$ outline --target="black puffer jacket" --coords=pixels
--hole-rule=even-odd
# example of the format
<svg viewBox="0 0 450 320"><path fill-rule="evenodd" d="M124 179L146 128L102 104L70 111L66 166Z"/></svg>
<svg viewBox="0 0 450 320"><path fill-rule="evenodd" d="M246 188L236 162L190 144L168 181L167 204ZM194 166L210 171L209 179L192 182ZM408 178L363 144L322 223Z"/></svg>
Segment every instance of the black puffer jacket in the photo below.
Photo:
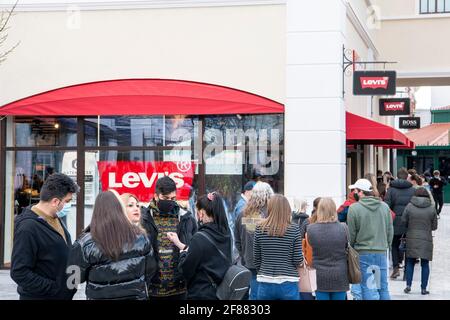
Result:
<svg viewBox="0 0 450 320"><path fill-rule="evenodd" d="M402 220L403 212L405 208L409 203L414 194L415 190L411 183L406 180L401 179L397 179L390 183L390 187L387 191L384 201L389 205L390 209L394 211L396 215L393 223L394 229L394 235L403 235L406 231L406 227Z"/></svg>
<svg viewBox="0 0 450 320"><path fill-rule="evenodd" d="M133 245L130 249L125 249L117 261L113 261L104 255L92 238L91 234L87 232L80 237L73 245L69 258L68 267L75 265L79 267L81 272L81 282L87 281L86 290L87 299L102 300L100 299L117 300L121 299L134 300L144 300L148 299L148 283L156 271L156 262L150 240L144 235L139 235Z"/></svg>
<svg viewBox="0 0 450 320"><path fill-rule="evenodd" d="M224 277L226 272L231 264L231 234L225 234L220 231L215 223L207 223L199 228L199 230L193 237L187 252L182 252L180 256L180 261L179 268L185 278L187 283L188 299L203 300L217 300L215 286L220 284ZM215 246L203 236L199 233L206 233L215 244ZM219 253L218 248L227 256L227 260Z"/></svg>

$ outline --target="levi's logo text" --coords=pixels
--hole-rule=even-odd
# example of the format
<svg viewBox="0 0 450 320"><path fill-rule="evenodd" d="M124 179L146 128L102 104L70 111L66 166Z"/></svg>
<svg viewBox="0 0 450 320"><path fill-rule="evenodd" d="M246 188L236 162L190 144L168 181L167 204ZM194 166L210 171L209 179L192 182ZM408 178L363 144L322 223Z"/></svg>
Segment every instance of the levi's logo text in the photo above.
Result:
<svg viewBox="0 0 450 320"><path fill-rule="evenodd" d="M177 190L177 199L182 200L188 200L190 193L195 171L195 163L186 161L181 163L177 162L158 161L152 162L124 161L98 161L98 168L103 192L109 189L113 189L121 193L131 193L136 195L140 201L149 202L155 191L156 182L160 177L168 176L173 179L176 184Z"/></svg>
<svg viewBox="0 0 450 320"><path fill-rule="evenodd" d="M403 111L405 108L405 102L385 102L384 105L386 111Z"/></svg>
<svg viewBox="0 0 450 320"><path fill-rule="evenodd" d="M353 75L353 95L369 95L373 96L382 95L396 95L396 71L355 71Z"/></svg>
<svg viewBox="0 0 450 320"><path fill-rule="evenodd" d="M361 77L360 79L362 88L365 89L367 88L374 89L380 88L387 89L389 82L389 77Z"/></svg>

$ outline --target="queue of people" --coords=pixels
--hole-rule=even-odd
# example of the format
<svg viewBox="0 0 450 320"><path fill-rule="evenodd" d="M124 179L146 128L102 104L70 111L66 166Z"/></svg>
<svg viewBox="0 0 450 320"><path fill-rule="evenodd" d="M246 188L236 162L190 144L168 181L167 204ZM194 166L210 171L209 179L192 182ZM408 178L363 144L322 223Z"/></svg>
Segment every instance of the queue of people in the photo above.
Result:
<svg viewBox="0 0 450 320"><path fill-rule="evenodd" d="M304 200L294 198L292 208L286 196L275 194L268 182L246 182L239 202L232 215L227 214L222 196L217 191L198 197L195 207L195 215L178 201L175 181L166 176L156 181L155 194L147 207L141 206L137 197L128 193L120 195L114 190L102 192L96 198L91 223L73 243L69 233L59 217L65 206L80 189L70 177L56 172L44 182L41 189L40 202L27 208L16 218L11 270L11 277L17 283L20 299L72 299L80 283L86 282L86 299L98 300L128 299L139 300L218 300L217 289L224 285L224 277L233 265L239 265L251 275L244 289L248 292L242 299L259 300L299 300L307 296L319 300L347 300L350 289L354 300L389 300L389 252L391 253L393 269L391 279L399 278L401 265L404 261L406 286L404 293L411 293L414 264L420 259L422 271L421 294L430 294L427 289L433 250L432 231L436 230L440 203L439 192L443 182L430 181L430 189L424 187L421 177L402 168L394 181L386 174L368 175L349 186L349 198L338 208L331 198L319 197L314 200L311 215L306 214L308 203ZM356 250L359 260L357 270L362 276L358 283L348 275L356 268L350 262L349 250ZM306 279L309 287L308 296L304 293ZM400 248L406 244L406 255Z"/></svg>

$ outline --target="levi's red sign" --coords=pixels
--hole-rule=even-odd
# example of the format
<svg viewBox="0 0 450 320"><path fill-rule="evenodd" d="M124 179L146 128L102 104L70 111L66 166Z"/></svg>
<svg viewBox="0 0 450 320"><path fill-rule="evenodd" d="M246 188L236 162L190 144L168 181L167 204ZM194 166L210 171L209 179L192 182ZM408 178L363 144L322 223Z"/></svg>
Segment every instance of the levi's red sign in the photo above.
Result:
<svg viewBox="0 0 450 320"><path fill-rule="evenodd" d="M155 190L156 181L161 177L168 176L175 181L177 189L177 199L182 200L188 200L195 172L195 163L190 161L170 162L153 162L131 161L97 161L100 179L102 186L102 192L112 188L120 193L131 193L137 196L140 201L149 202L153 197Z"/></svg>
<svg viewBox="0 0 450 320"><path fill-rule="evenodd" d="M380 88L387 89L389 81L389 77L361 77L360 79L362 88L365 89L367 88L374 89Z"/></svg>
<svg viewBox="0 0 450 320"><path fill-rule="evenodd" d="M353 77L353 94L356 95L396 95L396 71L355 71Z"/></svg>
<svg viewBox="0 0 450 320"><path fill-rule="evenodd" d="M394 115L409 115L410 113L410 99L408 98L391 98L389 99L379 99L379 114L383 116Z"/></svg>

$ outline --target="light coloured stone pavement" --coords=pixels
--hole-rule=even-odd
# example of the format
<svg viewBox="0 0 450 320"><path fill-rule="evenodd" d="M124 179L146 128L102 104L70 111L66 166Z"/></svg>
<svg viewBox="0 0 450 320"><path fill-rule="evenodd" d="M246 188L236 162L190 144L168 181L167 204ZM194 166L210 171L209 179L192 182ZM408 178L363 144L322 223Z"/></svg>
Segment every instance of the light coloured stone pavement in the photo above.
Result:
<svg viewBox="0 0 450 320"><path fill-rule="evenodd" d="M403 280L403 269L401 276L395 280L390 280L389 287L391 294L392 300L450 300L450 274L449 270L450 262L450 205L446 205L441 214L441 218L438 222L438 229L434 234L434 260L429 264L431 269L428 289L431 295L424 296L420 294L420 264L416 264L411 294L402 293L406 285ZM14 300L18 299L18 295L16 291L16 286L10 277L8 270L0 270L0 300ZM80 300L85 299L84 290L84 284L73 299Z"/></svg>

